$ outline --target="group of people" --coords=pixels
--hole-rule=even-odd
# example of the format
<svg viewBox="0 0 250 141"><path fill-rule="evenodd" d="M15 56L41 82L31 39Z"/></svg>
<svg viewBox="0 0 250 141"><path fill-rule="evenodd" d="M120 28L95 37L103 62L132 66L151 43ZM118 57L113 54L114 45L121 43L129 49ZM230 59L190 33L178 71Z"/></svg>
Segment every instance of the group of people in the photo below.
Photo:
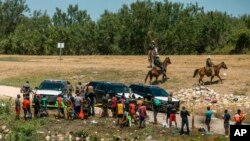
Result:
<svg viewBox="0 0 250 141"><path fill-rule="evenodd" d="M229 129L230 125L231 115L229 114L227 109L225 109L224 114L222 117L224 121L225 136L226 134L227 138L229 134ZM245 119L245 115L239 108L235 114L234 113L233 119L235 123L235 125L242 125L242 123ZM206 120L205 118L205 123L207 126L207 130L208 132L206 133L210 134L210 125L212 118L213 112L210 107L209 105L207 108L207 110L205 114Z"/></svg>
<svg viewBox="0 0 250 141"><path fill-rule="evenodd" d="M84 87L81 82L78 82L75 89L75 96L73 96L74 87L68 82L68 94L66 98L62 95L58 95L55 103L52 103L58 110L57 118L64 118L66 117L65 112L66 109L67 117L72 119L77 118L83 118L84 115L86 119L89 116L94 116L95 114L95 110L94 105L96 102L96 98L93 89L93 87L91 86ZM24 119L26 120L32 118L31 105L30 98L30 94L33 93L34 117L37 117L48 116L48 110L47 112L48 104L48 99L45 95L41 96L32 92L32 90L30 86L29 81L25 81L27 82L21 87L21 93L23 93L23 98L22 107L21 106L21 96L19 93L15 101L16 119L20 119L21 109L21 107L23 109L24 113Z"/></svg>
<svg viewBox="0 0 250 141"><path fill-rule="evenodd" d="M146 126L146 119L149 118L146 104L150 102L152 103L152 107L154 122L156 124L158 123L157 116L163 106L159 100L153 97L150 100L138 98L137 100L132 94L129 98L126 98L124 94L120 97L118 97L114 94L105 93L107 94L102 97L102 104L101 117L109 117L109 108L112 113L112 117L117 118L117 123L120 127L129 126L133 123L137 125L139 122L139 127L142 128ZM61 95L58 96L55 103L55 106L58 110L57 118L65 118L65 108L66 110L67 118L70 119L78 118L82 119L86 119L90 116L95 116L95 109L96 97L92 86L84 86L79 81L75 88L75 96L72 95L73 87L68 87L70 88L69 93L66 98ZM23 92L23 101L21 107L21 96L19 93L15 101L16 119L20 119L21 109L22 107L24 114L24 119L27 120L33 117L32 116L30 106L31 106L30 99L28 92L32 92L28 80L21 89L21 92ZM41 97L38 95L34 94L33 98L34 108L34 117L48 116L47 108L48 102L46 96ZM172 101L172 92L168 98L168 103L163 105L166 106L166 125L167 123L171 129L172 125L172 122L174 122L177 129L177 123L176 118L177 108ZM183 106L180 112L181 122L181 127L180 134L189 134L190 130L188 117L190 114L188 110ZM210 133L210 123L212 119L213 112L210 107L207 107L207 110L205 114L205 123L207 126L207 133ZM229 123L231 116L226 109L223 117L224 121L225 135L228 136L229 132ZM243 120L245 119L245 114L239 109L233 118L235 122L235 125L241 125ZM186 126L186 132L184 132L184 126ZM70 83L67 84L71 85Z"/></svg>
<svg viewBox="0 0 250 141"><path fill-rule="evenodd" d="M127 126L131 126L132 123L138 124L139 122L139 127L142 128L146 126L146 118L148 118L147 109L145 104L141 98L137 99L136 99L132 96L129 98L125 98L124 94L120 97L112 96L110 100L112 102L110 103L111 107L112 117L118 118L117 119L117 125L119 125L121 127ZM106 115L107 109L107 103L103 103L103 112L106 118L108 115L107 113Z"/></svg>

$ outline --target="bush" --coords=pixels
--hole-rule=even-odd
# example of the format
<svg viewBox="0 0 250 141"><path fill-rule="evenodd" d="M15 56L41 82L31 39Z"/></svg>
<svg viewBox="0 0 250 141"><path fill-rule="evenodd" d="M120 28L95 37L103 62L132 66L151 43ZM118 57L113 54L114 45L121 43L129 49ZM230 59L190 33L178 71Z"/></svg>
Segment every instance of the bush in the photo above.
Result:
<svg viewBox="0 0 250 141"><path fill-rule="evenodd" d="M11 113L11 98L8 100L0 100L0 115L10 115Z"/></svg>

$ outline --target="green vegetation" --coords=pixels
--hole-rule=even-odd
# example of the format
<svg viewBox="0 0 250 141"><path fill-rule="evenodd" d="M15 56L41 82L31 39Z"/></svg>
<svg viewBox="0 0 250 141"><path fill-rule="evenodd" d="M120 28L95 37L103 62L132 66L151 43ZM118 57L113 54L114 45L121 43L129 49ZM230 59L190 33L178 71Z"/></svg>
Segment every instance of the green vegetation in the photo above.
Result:
<svg viewBox="0 0 250 141"><path fill-rule="evenodd" d="M56 113L56 110L50 109L50 117L44 118L34 119L27 121L25 121L22 119L18 121L15 120L15 115L14 110L10 110L12 107L13 101L7 100L1 100L0 103L5 103L7 108L12 112L5 114L0 113L0 126L4 125L11 131L7 134L3 134L3 137L7 137L6 141L7 140L26 141L37 140L35 141L45 140L45 137L49 135L51 139L58 140L58 135L63 136L65 140L69 140L69 134L73 135L72 140L75 140L75 137L89 137L91 141L99 140L103 139L112 141L131 140L135 139L140 140L145 140L148 136L152 136L152 140L165 140L178 141L182 140L191 141L209 141L213 140L218 141L226 141L230 139L220 135L213 135L209 136L203 135L197 131L192 132L190 136L183 135L181 136L177 134L169 129L165 129L160 126L149 124L144 129L140 129L135 125L129 128L128 127L122 128L117 127L113 121L117 120L112 118L107 118L93 117L88 120L83 121L79 120L73 120L55 119L52 115ZM92 124L91 121L93 120L97 121L97 124ZM0 112L7 112L2 109L1 105Z"/></svg>
<svg viewBox="0 0 250 141"><path fill-rule="evenodd" d="M65 42L65 49L63 49L63 54L68 55L115 54L146 54L150 41L154 39L158 43L160 54L231 54L250 53L250 15L244 15L240 17L233 17L225 13L214 11L205 12L203 8L196 4L192 4L184 5L180 3L176 3L165 0L162 2L154 2L149 0L145 1L136 1L129 5L123 5L117 12L113 13L106 10L98 21L93 21L88 14L86 10L79 9L78 5L69 5L66 13L57 7L53 17L49 17L46 12L36 10L29 16L25 16L24 13L30 11L24 0L10 0L6 1L0 0L0 53L8 54L47 55L58 55L57 42Z"/></svg>

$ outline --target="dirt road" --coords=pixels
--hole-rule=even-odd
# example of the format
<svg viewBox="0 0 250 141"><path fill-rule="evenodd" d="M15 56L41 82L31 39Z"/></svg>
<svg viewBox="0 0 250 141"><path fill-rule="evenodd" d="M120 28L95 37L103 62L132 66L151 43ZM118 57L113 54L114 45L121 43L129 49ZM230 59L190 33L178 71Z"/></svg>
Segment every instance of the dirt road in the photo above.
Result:
<svg viewBox="0 0 250 141"><path fill-rule="evenodd" d="M0 86L0 97L4 96L11 97L15 98L18 93L20 92L20 88L13 87L9 86ZM223 134L224 132L223 121L222 119L214 118L213 117L211 124L211 131L218 134ZM197 128L201 127L206 129L206 127L204 123L205 118L204 116L200 116L196 115L195 118L195 127ZM164 114L160 113L159 115L158 113L158 118L159 124L162 124L164 120ZM149 122L153 122L153 115L152 111L148 111L149 117ZM178 126L180 129L181 123L181 119L179 114L177 114L177 120ZM96 108L96 113L99 113L100 108ZM191 118L189 118L189 125L191 128ZM205 112L205 109L204 110Z"/></svg>

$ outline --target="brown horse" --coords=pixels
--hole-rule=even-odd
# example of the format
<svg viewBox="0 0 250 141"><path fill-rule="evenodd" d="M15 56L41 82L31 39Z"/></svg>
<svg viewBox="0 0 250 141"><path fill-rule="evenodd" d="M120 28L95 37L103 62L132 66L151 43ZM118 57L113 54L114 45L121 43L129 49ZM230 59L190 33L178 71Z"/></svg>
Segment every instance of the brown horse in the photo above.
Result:
<svg viewBox="0 0 250 141"><path fill-rule="evenodd" d="M207 75L207 77L211 77L210 83L211 83L215 75L216 76L220 79L220 80L222 84L222 80L220 76L219 77L220 69L222 68L227 69L227 65L223 62L220 63L220 64L212 66L214 67L214 73L216 74L212 75L211 76L212 72L211 70L207 70L206 67L203 67L199 69L196 69L194 72L193 78L194 77L199 73L200 77L199 80L199 84L201 81L203 85L204 83L204 81L202 80L205 75Z"/></svg>
<svg viewBox="0 0 250 141"><path fill-rule="evenodd" d="M151 85L152 81L153 76L156 77L156 81L158 81L158 77L162 74L163 74L162 80L165 80L163 79L167 78L166 72L167 68L168 65L171 64L171 61L169 57L166 57L162 64L162 68L165 70L160 70L155 67L154 67L150 70L149 70L145 79L145 84L147 81L148 75L150 78L150 83Z"/></svg>

